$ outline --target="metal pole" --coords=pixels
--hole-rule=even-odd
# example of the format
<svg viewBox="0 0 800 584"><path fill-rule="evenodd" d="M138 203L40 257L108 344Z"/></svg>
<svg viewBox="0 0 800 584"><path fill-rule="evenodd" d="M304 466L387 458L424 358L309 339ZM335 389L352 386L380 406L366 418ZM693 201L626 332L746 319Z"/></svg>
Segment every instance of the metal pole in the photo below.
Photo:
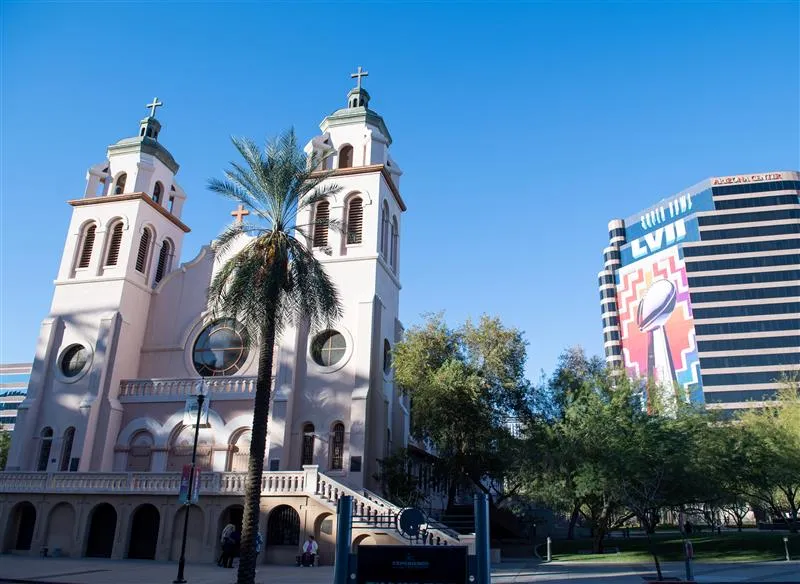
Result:
<svg viewBox="0 0 800 584"><path fill-rule="evenodd" d="M352 497L347 495L339 497L337 509L337 532L335 554L334 579L334 584L347 584L350 582L349 575L349 569L350 549L352 534Z"/></svg>
<svg viewBox="0 0 800 584"><path fill-rule="evenodd" d="M475 494L474 499L475 529L475 547L477 570L477 577L476 584L491 584L490 544L489 529L489 514L488 495L484 494Z"/></svg>
<svg viewBox="0 0 800 584"><path fill-rule="evenodd" d="M693 546L691 541L685 541L685 561L686 577L687 581L694 581L693 572L692 560L693 558Z"/></svg>
<svg viewBox="0 0 800 584"><path fill-rule="evenodd" d="M187 582L184 577L185 561L185 554L187 538L189 511L192 505L193 484L195 471L196 455L202 410L205 397L202 393L197 396L198 408L195 430L188 488L187 499L185 506L185 513L180 557L178 567L178 574L172 584L184 584Z"/></svg>
<svg viewBox="0 0 800 584"><path fill-rule="evenodd" d="M552 539L548 535L547 540L547 562L551 562L552 560L551 547Z"/></svg>

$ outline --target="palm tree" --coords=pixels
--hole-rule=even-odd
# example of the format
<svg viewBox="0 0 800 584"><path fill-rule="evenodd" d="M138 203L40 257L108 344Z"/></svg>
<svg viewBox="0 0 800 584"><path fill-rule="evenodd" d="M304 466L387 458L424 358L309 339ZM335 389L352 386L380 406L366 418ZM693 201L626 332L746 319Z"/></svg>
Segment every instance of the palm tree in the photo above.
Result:
<svg viewBox="0 0 800 584"><path fill-rule="evenodd" d="M309 247L311 225L297 225L298 214L339 191L340 187L330 183L322 184L330 173L313 172L321 160L317 155L309 160L299 148L292 130L270 142L263 151L252 140L234 138L233 143L246 164L232 162L224 180L210 179L208 185L210 190L239 202L248 208L256 221L234 223L221 234L214 246L218 254L232 253L212 281L209 291L209 303L214 312L239 321L252 331L257 331L260 345L252 428L252 437L246 482L238 584L253 584L255 576L255 539L258 528L261 486L273 372L273 351L276 339L287 324L306 322L312 329L328 325L341 316L341 307L335 286ZM337 228L336 222L324 218L315 221ZM240 249L234 252L245 236L253 237Z"/></svg>

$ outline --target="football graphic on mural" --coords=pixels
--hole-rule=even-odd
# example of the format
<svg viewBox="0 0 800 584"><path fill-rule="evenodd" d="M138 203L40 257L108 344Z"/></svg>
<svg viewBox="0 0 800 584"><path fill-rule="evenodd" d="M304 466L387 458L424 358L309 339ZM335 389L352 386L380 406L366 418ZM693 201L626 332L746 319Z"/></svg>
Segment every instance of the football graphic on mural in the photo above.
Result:
<svg viewBox="0 0 800 584"><path fill-rule="evenodd" d="M676 292L675 287L669 280L661 279L652 283L639 304L637 316L637 324L642 332L647 332L663 326L669 318L676 305Z"/></svg>

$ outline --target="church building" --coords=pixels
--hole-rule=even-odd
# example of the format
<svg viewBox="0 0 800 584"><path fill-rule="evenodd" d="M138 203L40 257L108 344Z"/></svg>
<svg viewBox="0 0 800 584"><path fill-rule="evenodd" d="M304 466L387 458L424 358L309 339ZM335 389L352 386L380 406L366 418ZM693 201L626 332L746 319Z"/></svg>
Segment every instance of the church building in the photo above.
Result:
<svg viewBox="0 0 800 584"><path fill-rule="evenodd" d="M218 556L220 531L228 522L241 522L258 351L257 341L240 322L211 316L205 292L223 260L209 243L185 264L178 264L188 226L182 218L191 198L176 181L179 165L162 142L162 125L154 116L161 103L155 98L136 135L109 145L105 160L89 168L84 196L69 201L72 213L49 314L42 322L26 397L19 407L6 472L0 474L0 522L3 552L93 557L178 559L184 514L190 512L187 561L211 561ZM317 228L309 245L339 289L344 316L327 330L311 330L301 325L285 330L276 345L260 528L266 543L264 562L292 563L301 542L311 533L319 540L321 562L332 562L337 498L348 493L362 519L354 530L354 544L401 543L389 520L398 509L377 495L379 460L409 441L409 402L394 385L390 355L403 330L399 317L402 217L407 207L400 193L401 170L389 153L392 138L382 117L371 109L359 67L357 87L349 91L345 107L322 119L319 135L307 142L306 154L331 152L321 167L342 190L297 219L303 225L325 216L345 224L343 232ZM197 394L206 395L196 459L200 472L199 505L181 505L178 496L183 468L191 462ZM241 207L232 213L236 222L249 212Z"/></svg>

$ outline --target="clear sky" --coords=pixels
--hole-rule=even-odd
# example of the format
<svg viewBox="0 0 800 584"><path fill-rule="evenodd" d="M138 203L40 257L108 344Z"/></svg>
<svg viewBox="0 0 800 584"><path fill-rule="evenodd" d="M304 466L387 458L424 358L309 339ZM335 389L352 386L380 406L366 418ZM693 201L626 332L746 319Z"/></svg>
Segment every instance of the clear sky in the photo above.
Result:
<svg viewBox="0 0 800 584"><path fill-rule="evenodd" d="M208 193L204 184L233 158L230 134L265 139L293 126L304 143L316 133L323 117L344 104L352 70L365 66L372 108L383 115L394 139L392 154L404 171L401 191L408 205L401 241L401 317L407 326L419 322L421 313L444 309L451 324L486 312L524 330L530 343L528 369L532 378L552 369L561 349L577 343L600 355L602 342L597 278L610 219L630 215L709 176L800 168L800 11L798 2L761 2L666 3L354 3L2 2L2 169L2 247L0 251L0 362L31 361L41 320L47 315L71 211L65 201L84 194L86 168L104 159L106 145L136 133L147 103L156 95L166 104L157 114L164 127L159 138L181 164L178 180L188 194L183 220L193 229L184 242L183 262L190 259L230 221L231 203Z"/></svg>

